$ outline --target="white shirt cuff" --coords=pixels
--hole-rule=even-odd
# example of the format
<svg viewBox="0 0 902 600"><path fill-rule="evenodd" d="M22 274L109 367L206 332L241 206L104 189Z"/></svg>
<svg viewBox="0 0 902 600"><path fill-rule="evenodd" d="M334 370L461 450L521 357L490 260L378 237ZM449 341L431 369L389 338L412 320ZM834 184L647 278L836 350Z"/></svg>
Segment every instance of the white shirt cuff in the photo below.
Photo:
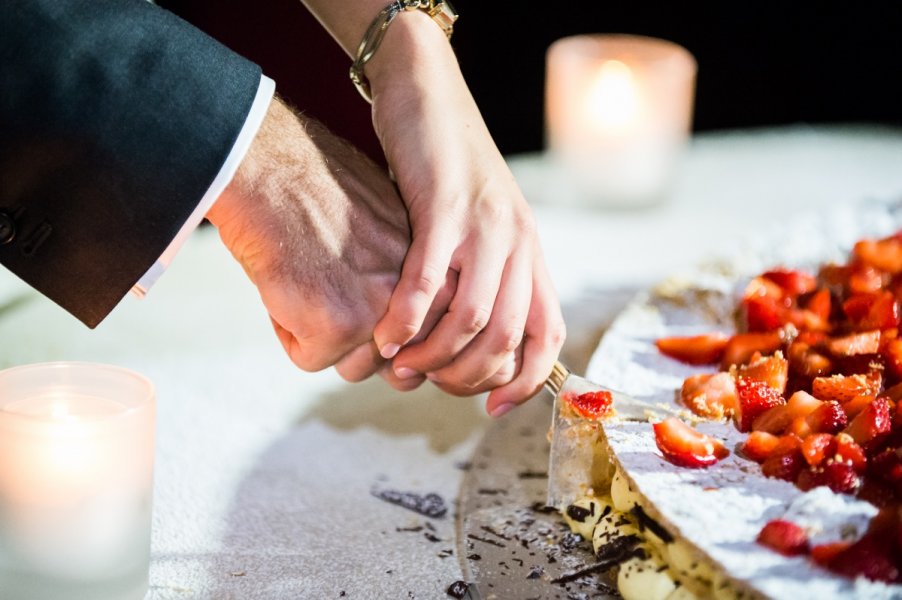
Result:
<svg viewBox="0 0 902 600"><path fill-rule="evenodd" d="M158 259L133 287L130 292L141 299L167 268L176 254L190 235L197 227L233 178L236 171L247 152L263 121L275 91L275 84L273 80L262 74L256 95L243 127L219 172L195 209L188 218L169 245Z"/></svg>

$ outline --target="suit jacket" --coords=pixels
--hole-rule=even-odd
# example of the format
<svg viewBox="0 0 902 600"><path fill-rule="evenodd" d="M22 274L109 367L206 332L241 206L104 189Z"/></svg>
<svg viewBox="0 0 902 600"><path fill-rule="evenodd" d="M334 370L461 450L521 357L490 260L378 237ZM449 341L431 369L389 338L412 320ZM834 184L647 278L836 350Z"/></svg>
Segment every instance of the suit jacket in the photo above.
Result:
<svg viewBox="0 0 902 600"><path fill-rule="evenodd" d="M259 85L260 69L168 12L142 0L3 0L0 4L0 263L92 328L104 318L165 250L216 176L243 125Z"/></svg>

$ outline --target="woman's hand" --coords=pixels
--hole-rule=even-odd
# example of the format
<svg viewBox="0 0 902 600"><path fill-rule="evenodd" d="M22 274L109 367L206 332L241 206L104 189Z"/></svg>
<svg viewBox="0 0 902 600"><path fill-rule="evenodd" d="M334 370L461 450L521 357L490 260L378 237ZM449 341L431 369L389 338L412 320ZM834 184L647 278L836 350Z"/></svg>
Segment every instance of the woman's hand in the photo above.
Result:
<svg viewBox="0 0 902 600"><path fill-rule="evenodd" d="M456 394L471 394L495 387L487 402L487 411L498 416L536 393L550 372L564 339L564 327L559 305L542 257L532 213L490 135L467 88L452 51L442 31L422 12L412 11L397 16L366 70L372 88L374 125L410 216L412 240L398 285L392 293L388 311L375 328L375 341L384 357L393 358L394 374L401 379L426 376L441 387ZM447 312L422 342L414 343L449 269L459 273L457 288Z"/></svg>

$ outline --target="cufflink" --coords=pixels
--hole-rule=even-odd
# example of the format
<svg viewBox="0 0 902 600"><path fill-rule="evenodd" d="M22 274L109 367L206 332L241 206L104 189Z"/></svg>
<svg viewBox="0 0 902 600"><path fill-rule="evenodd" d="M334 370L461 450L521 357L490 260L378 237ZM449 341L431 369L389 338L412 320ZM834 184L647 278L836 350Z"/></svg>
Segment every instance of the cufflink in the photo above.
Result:
<svg viewBox="0 0 902 600"><path fill-rule="evenodd" d="M7 212L0 211L0 245L4 245L12 242L16 234L16 228L15 223L11 216Z"/></svg>

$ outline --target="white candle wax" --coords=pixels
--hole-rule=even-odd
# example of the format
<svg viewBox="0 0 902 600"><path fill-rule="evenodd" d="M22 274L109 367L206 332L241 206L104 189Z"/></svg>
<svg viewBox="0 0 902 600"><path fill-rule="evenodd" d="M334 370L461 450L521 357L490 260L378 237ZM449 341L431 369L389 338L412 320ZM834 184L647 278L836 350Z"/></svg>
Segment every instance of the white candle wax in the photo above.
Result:
<svg viewBox="0 0 902 600"><path fill-rule="evenodd" d="M646 205L662 200L670 185L688 136L694 87L695 62L686 50L672 43L638 36L596 35L565 38L553 44L548 53L546 92L546 120L549 150L580 195L601 205Z"/></svg>
<svg viewBox="0 0 902 600"><path fill-rule="evenodd" d="M154 417L152 388L146 380L121 369L76 363L55 363L13 369L0 373L0 589L14 589L23 597L53 597L55 587L78 585L109 587L109 582L142 578L145 588L148 563L152 485Z"/></svg>

